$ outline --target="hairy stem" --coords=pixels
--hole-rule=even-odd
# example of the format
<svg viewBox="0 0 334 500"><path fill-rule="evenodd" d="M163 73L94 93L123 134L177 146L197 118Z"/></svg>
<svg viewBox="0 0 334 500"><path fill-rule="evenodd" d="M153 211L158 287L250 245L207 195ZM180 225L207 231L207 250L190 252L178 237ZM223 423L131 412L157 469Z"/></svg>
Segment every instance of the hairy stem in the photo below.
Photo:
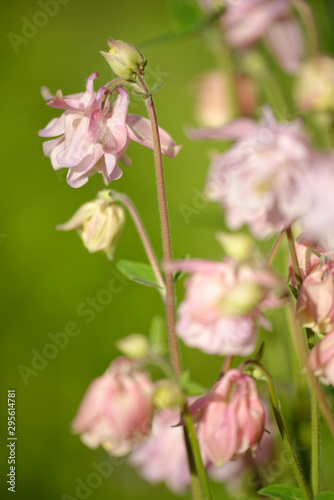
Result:
<svg viewBox="0 0 334 500"><path fill-rule="evenodd" d="M151 123L154 149L159 209L161 225L164 257L166 263L172 262L172 253L170 232L168 215L161 147L159 128L153 98L145 82L141 76L137 74L137 80L143 91L148 97L144 98ZM185 443L189 448L189 464L191 469L193 461L197 467L195 471L193 467L192 475L196 474L197 480L192 477L192 486L195 499L199 498L198 484L201 488L203 500L212 500L205 468L203 464L195 431L191 416L188 409L188 405L186 403L183 411L185 422L185 431L190 441ZM175 298L173 273L170 271L166 271L166 302L165 300L168 333L169 347L171 361L176 378L180 378L182 371L181 361L178 343L175 330Z"/></svg>
<svg viewBox="0 0 334 500"><path fill-rule="evenodd" d="M170 232L168 215L163 166L159 129L155 108L152 95L145 100L151 124L154 148L154 154L156 170L156 176L160 217L162 234L164 259L167 264L172 261L172 253ZM175 299L173 273L170 271L166 271L166 311L168 335L171 360L176 376L180 377L182 371L180 355L175 329ZM140 75L136 75L144 93L149 94L149 90Z"/></svg>

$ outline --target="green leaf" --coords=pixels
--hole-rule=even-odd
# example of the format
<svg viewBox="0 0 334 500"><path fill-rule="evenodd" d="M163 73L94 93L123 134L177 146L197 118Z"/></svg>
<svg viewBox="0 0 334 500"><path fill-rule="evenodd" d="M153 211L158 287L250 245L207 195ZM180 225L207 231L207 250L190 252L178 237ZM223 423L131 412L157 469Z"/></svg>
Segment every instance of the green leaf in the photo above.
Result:
<svg viewBox="0 0 334 500"><path fill-rule="evenodd" d="M299 292L293 285L289 284L289 287L292 292L292 293L297 300L298 298Z"/></svg>
<svg viewBox="0 0 334 500"><path fill-rule="evenodd" d="M266 487L259 490L259 494L277 499L284 500L305 500L304 495L300 489L296 487L285 485L271 485Z"/></svg>
<svg viewBox="0 0 334 500"><path fill-rule="evenodd" d="M168 351L166 342L167 336L165 321L161 316L154 316L151 322L149 334L150 345L153 352L157 354L164 354Z"/></svg>
<svg viewBox="0 0 334 500"><path fill-rule="evenodd" d="M323 492L316 496L314 500L334 500L334 492Z"/></svg>
<svg viewBox="0 0 334 500"><path fill-rule="evenodd" d="M116 264L117 269L126 277L131 280L147 286L153 286L151 287L161 288L157 280L152 267L148 264L137 262L125 260L119 260Z"/></svg>
<svg viewBox="0 0 334 500"><path fill-rule="evenodd" d="M150 90L151 93L153 93L158 89L163 87L162 82L165 77L165 75L162 75L153 85Z"/></svg>

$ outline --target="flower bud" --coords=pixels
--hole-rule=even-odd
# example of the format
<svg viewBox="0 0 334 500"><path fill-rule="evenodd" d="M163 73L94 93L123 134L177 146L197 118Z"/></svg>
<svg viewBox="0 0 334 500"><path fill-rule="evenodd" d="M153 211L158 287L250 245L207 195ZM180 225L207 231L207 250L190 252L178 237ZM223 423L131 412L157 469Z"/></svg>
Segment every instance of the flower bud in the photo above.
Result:
<svg viewBox="0 0 334 500"><path fill-rule="evenodd" d="M181 387L177 384L169 380L162 380L157 383L157 386L154 397L154 404L156 408L161 410L166 409L173 409L178 408L182 406L184 402L184 396Z"/></svg>
<svg viewBox="0 0 334 500"><path fill-rule="evenodd" d="M222 245L223 249L228 256L237 259L248 259L253 254L255 247L254 241L248 236L241 233L237 233L217 232L216 238L221 245Z"/></svg>
<svg viewBox="0 0 334 500"><path fill-rule="evenodd" d="M139 359L144 357L148 354L149 350L149 342L146 336L139 334L133 334L126 337L115 342L116 347L125 355L131 359Z"/></svg>
<svg viewBox="0 0 334 500"><path fill-rule="evenodd" d="M108 40L108 44L110 48L109 52L100 51L116 75L127 80L135 79L137 74L143 74L147 62L139 51L132 45L122 41L109 38Z"/></svg>
<svg viewBox="0 0 334 500"><path fill-rule="evenodd" d="M334 110L334 59L327 56L321 56L306 63L302 69L295 89L295 97L299 108L305 112L314 111L321 112Z"/></svg>
<svg viewBox="0 0 334 500"><path fill-rule="evenodd" d="M66 231L76 229L84 244L90 253L98 252L102 252L106 254L108 259L112 260L117 243L125 223L125 216L123 208L102 198L98 198L81 206L79 209L68 222L57 226L57 229Z"/></svg>

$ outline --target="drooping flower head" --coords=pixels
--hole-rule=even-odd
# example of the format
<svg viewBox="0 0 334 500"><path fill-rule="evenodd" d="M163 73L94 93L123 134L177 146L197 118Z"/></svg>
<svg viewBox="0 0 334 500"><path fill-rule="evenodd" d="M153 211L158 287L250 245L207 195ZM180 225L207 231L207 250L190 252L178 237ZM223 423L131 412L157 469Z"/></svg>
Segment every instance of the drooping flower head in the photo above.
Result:
<svg viewBox="0 0 334 500"><path fill-rule="evenodd" d="M150 432L153 413L153 397L155 388L153 383L146 373L138 370L128 358L120 357L111 364L106 372L91 383L80 406L73 423L74 432L80 434L83 442L92 449L101 445L112 455L119 456L126 455L136 445L146 438Z"/></svg>
<svg viewBox="0 0 334 500"><path fill-rule="evenodd" d="M206 188L208 199L221 202L226 212L227 223L231 229L238 229L244 224L248 224L256 237L263 238L286 228L309 209L308 177L316 161L316 156L310 147L298 121L290 123L280 123L275 120L271 110L265 109L262 123L257 123L252 120L243 118L234 121L219 129L213 130L191 130L191 137L198 139L209 138L227 140L235 139L238 141L228 151L215 157L212 164Z"/></svg>
<svg viewBox="0 0 334 500"><path fill-rule="evenodd" d="M255 382L250 376L242 374L239 370L233 369L227 372L220 381L216 383L210 393L194 403L190 409L198 423L197 433L201 449L213 464L220 466L231 460L243 455L249 449L256 450L263 434L265 427L265 411L264 406L258 396Z"/></svg>
<svg viewBox="0 0 334 500"><path fill-rule="evenodd" d="M195 260L176 261L167 267L173 270L182 270L192 274L186 282L186 298L180 305L178 313L177 334L189 347L196 347L208 353L226 355L239 355L246 356L252 353L256 344L256 321L261 323L265 328L270 329L270 324L263 316L262 311L281 305L284 292L284 286L277 276L270 270L263 266L253 263L235 261L231 259L227 259L223 262Z"/></svg>
<svg viewBox="0 0 334 500"><path fill-rule="evenodd" d="M117 98L111 107L108 88L102 87L94 93L93 82L99 75L95 72L87 80L86 92L64 97L59 90L56 95L47 105L56 108L66 110L59 118L55 118L43 129L38 132L41 137L57 137L47 141L43 144L44 154L50 158L54 169L68 168L67 180L68 184L75 188L80 187L87 183L89 178L97 172L102 173L105 184L109 185L110 181L121 178L122 172L118 165L119 160L130 163L124 154L131 140L153 149L152 129L148 119L135 115L128 114L129 96L127 91L120 86L115 90ZM162 153L173 158L180 149L165 130L160 129Z"/></svg>
<svg viewBox="0 0 334 500"><path fill-rule="evenodd" d="M116 246L125 223L125 217L123 208L104 196L103 190L97 199L84 204L79 209L70 220L63 224L57 226L57 229L66 231L76 229L84 244L90 253L99 252L105 253L110 260L112 260Z"/></svg>

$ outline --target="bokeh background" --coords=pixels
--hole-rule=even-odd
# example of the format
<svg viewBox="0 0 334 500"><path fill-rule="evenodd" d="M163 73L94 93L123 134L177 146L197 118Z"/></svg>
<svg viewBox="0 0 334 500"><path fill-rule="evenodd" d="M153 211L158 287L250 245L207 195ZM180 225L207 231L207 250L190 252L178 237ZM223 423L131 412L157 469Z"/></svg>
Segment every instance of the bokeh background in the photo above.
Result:
<svg viewBox="0 0 334 500"><path fill-rule="evenodd" d="M6 438L6 389L15 388L17 403L17 491L14 497L23 500L77 498L75 491L79 481L87 482L87 477L95 471L93 463L107 460L104 450L89 450L70 432L70 423L90 381L103 373L116 353L113 341L134 332L148 333L152 315L164 315L159 296L154 290L120 279L118 293L114 293L109 303L101 304L90 322L79 311L88 307L89 298L100 299L115 271L115 264L99 254L89 255L74 232L56 232L55 225L67 221L80 205L94 198L97 190L103 188L100 176L93 177L86 186L76 190L67 185L63 171L55 173L42 151L42 140L36 133L58 113L45 106L40 94L41 85L47 85L53 92L60 87L65 94L82 91L87 77L95 71L101 73L96 88L112 78L111 71L98 51L107 49L107 36L132 42L141 49L148 60L148 82L152 85L162 74L166 75L166 87L155 96L159 122L184 147L176 159L165 159L166 182L173 239L174 255L221 259L222 251L214 236L217 230L225 229L220 206L203 202L198 206L198 192L203 189L209 160L208 150L223 150L223 144L190 141L185 134L185 126L193 123L193 79L199 74L214 67L215 62L198 31L165 39L164 35L179 32L192 26L186 19L174 14L179 2L168 0L134 0L56 1L57 8L45 18L38 18L40 1L1 2L1 70L2 130L1 163L2 177L0 243L2 286L1 351L2 404L5 410L0 423L2 434ZM307 419L309 411L305 392L298 395L299 404L291 407L295 394L288 377L295 369L294 354L287 339L287 329L284 313L271 315L275 325L274 333L262 335L267 343L265 358L276 375L289 427L305 452L309 442ZM140 210L158 255L162 256L152 151L133 143L128 151L134 165L124 168L124 175L113 187L128 194ZM151 486L125 465L123 460L113 461L114 471L85 498L104 499L166 499L175 497L163 486ZM220 358L182 347L183 364L190 369L193 378L208 386L215 381L221 362ZM315 9L325 52L334 54L333 22L334 12L333 1L317 0L310 2ZM116 259L122 258L145 261L145 256L132 223L129 217L116 253ZM70 340L65 348L46 347L53 342L50 335L65 331L73 321L81 332ZM324 487L334 488L327 435L324 428ZM1 498L10 498L4 478L8 471L7 451L2 443ZM145 114L144 105L135 98L130 108L133 113ZM217 498L230 498L222 484L213 485ZM286 275L286 249L275 264ZM269 252L271 241L259 244L264 253ZM178 286L178 298L182 299L183 289L181 282ZM29 22L42 25L32 29ZM13 38L9 32L25 39Z"/></svg>

